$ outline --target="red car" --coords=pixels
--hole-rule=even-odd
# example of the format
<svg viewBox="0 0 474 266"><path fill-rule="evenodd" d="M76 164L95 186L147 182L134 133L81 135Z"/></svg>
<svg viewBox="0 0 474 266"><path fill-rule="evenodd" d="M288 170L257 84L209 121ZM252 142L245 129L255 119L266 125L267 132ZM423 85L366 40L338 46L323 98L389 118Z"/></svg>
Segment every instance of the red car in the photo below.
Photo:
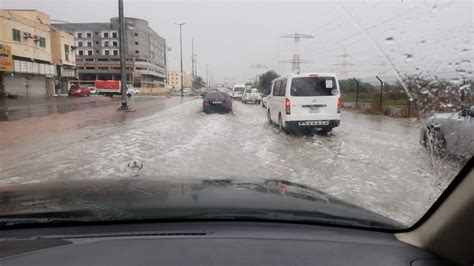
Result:
<svg viewBox="0 0 474 266"><path fill-rule="evenodd" d="M90 96L90 89L86 87L80 87L76 85L71 85L71 86L68 91L68 95L71 96Z"/></svg>

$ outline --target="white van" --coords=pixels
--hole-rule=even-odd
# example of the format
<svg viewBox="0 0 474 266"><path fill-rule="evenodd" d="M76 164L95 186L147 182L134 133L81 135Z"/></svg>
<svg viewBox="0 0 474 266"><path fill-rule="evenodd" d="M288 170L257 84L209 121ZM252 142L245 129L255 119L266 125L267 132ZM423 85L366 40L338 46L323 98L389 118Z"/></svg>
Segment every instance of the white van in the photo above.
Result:
<svg viewBox="0 0 474 266"><path fill-rule="evenodd" d="M335 74L327 73L304 73L300 74L291 74L286 77L281 77L272 81L272 86L270 95L268 95L267 106L267 117L269 123L277 123L282 131L290 131L300 129L306 129L315 130L323 132L329 132L335 127L339 126L340 122L341 101L339 84Z"/></svg>
<svg viewBox="0 0 474 266"><path fill-rule="evenodd" d="M233 99L242 99L242 96L246 87L245 84L235 84L233 88Z"/></svg>

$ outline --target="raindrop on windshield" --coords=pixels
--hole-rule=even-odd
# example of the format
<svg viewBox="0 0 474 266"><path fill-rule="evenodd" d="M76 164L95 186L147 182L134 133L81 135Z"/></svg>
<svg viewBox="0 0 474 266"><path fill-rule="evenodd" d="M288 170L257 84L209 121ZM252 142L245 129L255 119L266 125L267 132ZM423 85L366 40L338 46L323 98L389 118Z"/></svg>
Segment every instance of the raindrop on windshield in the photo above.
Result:
<svg viewBox="0 0 474 266"><path fill-rule="evenodd" d="M426 40L423 40L417 43L420 45L425 45L426 44Z"/></svg>
<svg viewBox="0 0 474 266"><path fill-rule="evenodd" d="M386 44L388 44L389 45L394 43L394 38L392 37L387 37L386 40Z"/></svg>

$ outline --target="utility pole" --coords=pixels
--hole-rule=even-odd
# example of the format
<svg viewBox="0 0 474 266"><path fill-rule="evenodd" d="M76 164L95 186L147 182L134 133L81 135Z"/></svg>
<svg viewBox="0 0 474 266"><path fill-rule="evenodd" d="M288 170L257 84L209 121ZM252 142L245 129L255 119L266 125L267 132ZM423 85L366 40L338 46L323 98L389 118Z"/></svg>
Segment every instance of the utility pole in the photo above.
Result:
<svg viewBox="0 0 474 266"><path fill-rule="evenodd" d="M357 80L354 76L353 79L356 83L357 84L356 91L356 109L358 109L359 92L359 87L360 83L359 80Z"/></svg>
<svg viewBox="0 0 474 266"><path fill-rule="evenodd" d="M181 97L183 97L184 96L183 91L184 91L183 76L183 66L182 49L182 26L186 24L185 22L181 23L174 23L179 26L180 36L180 71L181 89Z"/></svg>
<svg viewBox="0 0 474 266"><path fill-rule="evenodd" d="M206 80L207 88L210 88L209 79L209 66L210 65L206 64Z"/></svg>
<svg viewBox="0 0 474 266"><path fill-rule="evenodd" d="M117 110L124 111L128 111L130 110L127 103L127 95L126 97L127 86L126 81L127 83L126 63L125 59L126 55L125 46L125 28L124 23L123 4L123 0L118 0L119 12L119 40L120 58L121 80L121 106Z"/></svg>
<svg viewBox="0 0 474 266"><path fill-rule="evenodd" d="M303 63L309 63L312 61L303 60L300 58L299 49L299 43L301 38L315 38L313 37L315 36L298 33L294 33L292 34L282 35L281 38L292 38L294 41L294 48L293 57L292 59L279 61L281 63L292 63L292 72L296 73L300 73L300 64Z"/></svg>
<svg viewBox="0 0 474 266"><path fill-rule="evenodd" d="M375 77L379 80L381 88L380 86L380 112L383 113L383 102L382 104L383 97L382 99L383 95L383 91L384 83L378 76Z"/></svg>

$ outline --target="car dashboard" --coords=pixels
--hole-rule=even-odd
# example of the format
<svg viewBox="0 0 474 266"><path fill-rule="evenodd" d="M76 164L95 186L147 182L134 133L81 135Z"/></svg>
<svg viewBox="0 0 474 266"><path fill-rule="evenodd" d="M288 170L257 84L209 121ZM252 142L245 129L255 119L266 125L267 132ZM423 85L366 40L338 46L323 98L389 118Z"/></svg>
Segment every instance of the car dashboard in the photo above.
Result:
<svg viewBox="0 0 474 266"><path fill-rule="evenodd" d="M448 265L450 264L424 250L399 242L392 233L328 226L282 223L218 221L214 222L185 222L118 224L16 229L0 231L0 265L190 265L367 265Z"/></svg>

